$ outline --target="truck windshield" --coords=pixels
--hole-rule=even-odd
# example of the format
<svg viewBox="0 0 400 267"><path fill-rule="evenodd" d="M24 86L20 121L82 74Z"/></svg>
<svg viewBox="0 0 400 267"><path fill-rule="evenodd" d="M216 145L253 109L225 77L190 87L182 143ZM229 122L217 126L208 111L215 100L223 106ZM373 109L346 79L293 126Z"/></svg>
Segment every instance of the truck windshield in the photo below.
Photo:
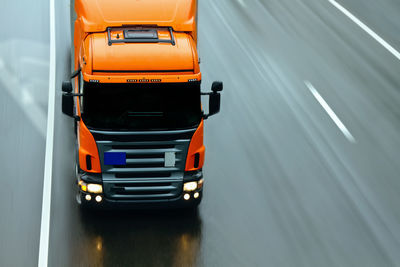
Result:
<svg viewBox="0 0 400 267"><path fill-rule="evenodd" d="M202 116L200 93L200 83L161 83L153 84L149 83L141 84L111 84L84 82L82 108L82 119L89 128L109 130L169 130L191 128L196 126L200 123Z"/></svg>

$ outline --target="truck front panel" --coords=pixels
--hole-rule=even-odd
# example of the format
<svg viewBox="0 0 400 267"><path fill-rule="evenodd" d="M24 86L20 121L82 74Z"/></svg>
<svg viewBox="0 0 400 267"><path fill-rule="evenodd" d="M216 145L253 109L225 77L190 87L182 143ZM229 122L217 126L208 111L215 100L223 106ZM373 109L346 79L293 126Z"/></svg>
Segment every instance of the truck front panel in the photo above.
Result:
<svg viewBox="0 0 400 267"><path fill-rule="evenodd" d="M175 206L201 200L202 187L198 187L184 191L185 183L198 182L202 179L202 168L204 160L203 125L200 95L200 83L116 84L108 84L83 82L82 99L80 103L81 120L79 130L79 160L81 173L77 173L80 186L80 199L81 203L102 207L109 204L116 205L120 204L135 208L140 204L153 204L157 207L157 203L176 202ZM89 185L95 188L102 186L97 193L89 192ZM93 200L100 197L101 201Z"/></svg>
<svg viewBox="0 0 400 267"><path fill-rule="evenodd" d="M116 200L146 200L171 199L179 197L182 193L183 179L185 168L186 157L188 150L189 144L195 129L181 131L116 133L110 132L92 131L95 137L100 157L104 190L105 197ZM116 165L107 165L104 158L105 153L122 153L126 158L126 164Z"/></svg>

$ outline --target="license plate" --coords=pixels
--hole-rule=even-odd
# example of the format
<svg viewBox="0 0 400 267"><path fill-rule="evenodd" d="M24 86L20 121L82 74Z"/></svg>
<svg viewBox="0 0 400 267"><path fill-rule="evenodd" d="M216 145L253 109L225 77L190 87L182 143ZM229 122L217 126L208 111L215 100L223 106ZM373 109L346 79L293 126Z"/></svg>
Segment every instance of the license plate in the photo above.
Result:
<svg viewBox="0 0 400 267"><path fill-rule="evenodd" d="M122 152L105 152L104 155L104 164L107 165L126 165L126 153Z"/></svg>

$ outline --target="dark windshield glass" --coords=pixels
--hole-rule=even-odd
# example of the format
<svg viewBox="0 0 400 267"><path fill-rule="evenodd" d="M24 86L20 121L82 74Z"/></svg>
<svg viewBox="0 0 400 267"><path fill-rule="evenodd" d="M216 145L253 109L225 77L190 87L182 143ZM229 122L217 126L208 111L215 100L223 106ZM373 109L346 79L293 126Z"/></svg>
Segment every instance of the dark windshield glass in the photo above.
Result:
<svg viewBox="0 0 400 267"><path fill-rule="evenodd" d="M85 123L89 128L115 130L164 130L183 129L197 126L200 122L202 116L200 98L200 83L171 83L149 84L112 84L90 83L84 82L83 110L82 117Z"/></svg>

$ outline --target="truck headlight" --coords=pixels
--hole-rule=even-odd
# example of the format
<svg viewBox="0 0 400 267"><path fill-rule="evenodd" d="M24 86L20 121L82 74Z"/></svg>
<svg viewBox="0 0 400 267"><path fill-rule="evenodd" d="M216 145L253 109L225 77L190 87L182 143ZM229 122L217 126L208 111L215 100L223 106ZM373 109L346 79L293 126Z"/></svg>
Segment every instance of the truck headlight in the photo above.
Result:
<svg viewBox="0 0 400 267"><path fill-rule="evenodd" d="M189 192L194 191L196 190L198 185L197 186L197 182L187 182L189 183L185 183L183 189L185 190L183 191Z"/></svg>
<svg viewBox="0 0 400 267"><path fill-rule="evenodd" d="M198 189L201 189L202 188L204 183L204 179L200 179L198 182Z"/></svg>
<svg viewBox="0 0 400 267"><path fill-rule="evenodd" d="M81 190L85 192L87 192L87 185L84 181L80 180L78 184L79 184Z"/></svg>
<svg viewBox="0 0 400 267"><path fill-rule="evenodd" d="M88 184L87 187L87 191L91 193L95 193L98 194L103 192L103 190L102 185L98 184Z"/></svg>

